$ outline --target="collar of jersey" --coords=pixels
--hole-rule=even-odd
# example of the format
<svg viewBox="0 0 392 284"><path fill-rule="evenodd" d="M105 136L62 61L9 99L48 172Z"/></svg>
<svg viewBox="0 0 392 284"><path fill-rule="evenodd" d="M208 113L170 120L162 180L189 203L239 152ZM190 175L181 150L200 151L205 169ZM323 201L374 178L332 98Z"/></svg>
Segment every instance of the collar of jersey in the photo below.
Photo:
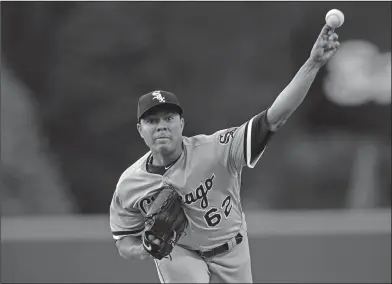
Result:
<svg viewBox="0 0 392 284"><path fill-rule="evenodd" d="M147 158L146 161L146 171L150 173L163 175L166 171L170 169L181 157L184 153L184 144L182 144L183 151L179 157L168 165L162 166L157 166L152 164L153 157L151 152Z"/></svg>

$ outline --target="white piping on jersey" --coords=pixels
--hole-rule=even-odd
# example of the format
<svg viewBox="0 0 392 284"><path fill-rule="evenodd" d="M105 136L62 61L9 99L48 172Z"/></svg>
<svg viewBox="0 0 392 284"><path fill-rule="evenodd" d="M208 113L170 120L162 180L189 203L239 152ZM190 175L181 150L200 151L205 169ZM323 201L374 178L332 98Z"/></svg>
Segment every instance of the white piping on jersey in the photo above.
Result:
<svg viewBox="0 0 392 284"><path fill-rule="evenodd" d="M117 235L113 235L112 233L112 235L115 240L119 240L124 237L128 236L132 236L134 237L142 235L143 231L140 232L136 234L131 234Z"/></svg>
<svg viewBox="0 0 392 284"><path fill-rule="evenodd" d="M124 230L120 230L113 232L112 230L112 235L115 240L119 240L124 237L127 236L134 236L134 237L142 235L145 226L144 223L140 225L140 226L132 228L130 231L130 229ZM135 233L131 232L133 231L137 231Z"/></svg>
<svg viewBox="0 0 392 284"><path fill-rule="evenodd" d="M254 167L264 152L266 148L265 146L264 148L260 154L252 161L251 160L252 155L251 151L252 141L252 127L255 116L249 121L247 128L246 146L247 148L246 154L247 152L246 162L248 167L250 168L254 168Z"/></svg>
<svg viewBox="0 0 392 284"><path fill-rule="evenodd" d="M128 236L126 235L120 235L118 236L112 235L115 240L118 240L123 239L121 238Z"/></svg>

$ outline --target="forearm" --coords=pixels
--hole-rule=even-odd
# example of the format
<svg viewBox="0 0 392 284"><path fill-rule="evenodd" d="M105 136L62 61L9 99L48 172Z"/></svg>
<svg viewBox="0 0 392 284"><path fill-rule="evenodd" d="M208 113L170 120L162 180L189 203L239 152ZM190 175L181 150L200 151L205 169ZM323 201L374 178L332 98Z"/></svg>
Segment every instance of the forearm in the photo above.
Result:
<svg viewBox="0 0 392 284"><path fill-rule="evenodd" d="M278 96L269 109L268 108L267 117L268 121L271 126L271 130L275 130L281 126L287 119L297 108L301 104L309 90L320 68L315 65L311 60L308 60L300 69L290 83L286 87Z"/></svg>
<svg viewBox="0 0 392 284"><path fill-rule="evenodd" d="M135 237L130 236L126 236L121 239L116 241L116 245L121 256L126 259L134 258L140 254L141 241Z"/></svg>

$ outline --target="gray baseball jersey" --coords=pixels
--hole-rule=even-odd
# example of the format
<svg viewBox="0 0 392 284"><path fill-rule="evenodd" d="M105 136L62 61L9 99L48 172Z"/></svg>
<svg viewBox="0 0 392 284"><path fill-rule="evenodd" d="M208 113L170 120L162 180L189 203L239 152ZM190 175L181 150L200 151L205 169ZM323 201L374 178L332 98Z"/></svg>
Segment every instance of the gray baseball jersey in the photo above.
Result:
<svg viewBox="0 0 392 284"><path fill-rule="evenodd" d="M116 187L110 207L110 225L113 236L116 240L128 235L135 236L140 236L144 228L144 217L160 188L165 184L171 184L179 193L183 202L183 207L189 222L185 235L177 243L186 248L196 250L207 250L223 244L237 234L244 221L240 197L241 176L242 168L246 166L253 168L261 156L271 135L266 117L266 110L242 125L218 131L210 135L199 135L191 137L183 137L183 152L178 160L162 174L149 172L147 165L151 152L147 153L127 169L121 176Z"/></svg>

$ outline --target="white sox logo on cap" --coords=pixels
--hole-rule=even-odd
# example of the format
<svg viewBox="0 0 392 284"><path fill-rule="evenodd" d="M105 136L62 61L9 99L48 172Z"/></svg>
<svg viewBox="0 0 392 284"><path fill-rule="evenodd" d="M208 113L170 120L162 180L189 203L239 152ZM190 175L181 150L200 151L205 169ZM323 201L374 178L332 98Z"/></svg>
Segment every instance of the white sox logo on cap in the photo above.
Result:
<svg viewBox="0 0 392 284"><path fill-rule="evenodd" d="M153 99L157 99L158 101L162 103L163 102L165 102L165 99L160 92L161 91L155 91L152 93Z"/></svg>
<svg viewBox="0 0 392 284"><path fill-rule="evenodd" d="M137 117L139 121L145 113L151 109L157 106L164 105L170 106L172 111L173 109L181 115L183 111L176 96L172 93L161 90L155 90L144 95L139 98L138 104Z"/></svg>

